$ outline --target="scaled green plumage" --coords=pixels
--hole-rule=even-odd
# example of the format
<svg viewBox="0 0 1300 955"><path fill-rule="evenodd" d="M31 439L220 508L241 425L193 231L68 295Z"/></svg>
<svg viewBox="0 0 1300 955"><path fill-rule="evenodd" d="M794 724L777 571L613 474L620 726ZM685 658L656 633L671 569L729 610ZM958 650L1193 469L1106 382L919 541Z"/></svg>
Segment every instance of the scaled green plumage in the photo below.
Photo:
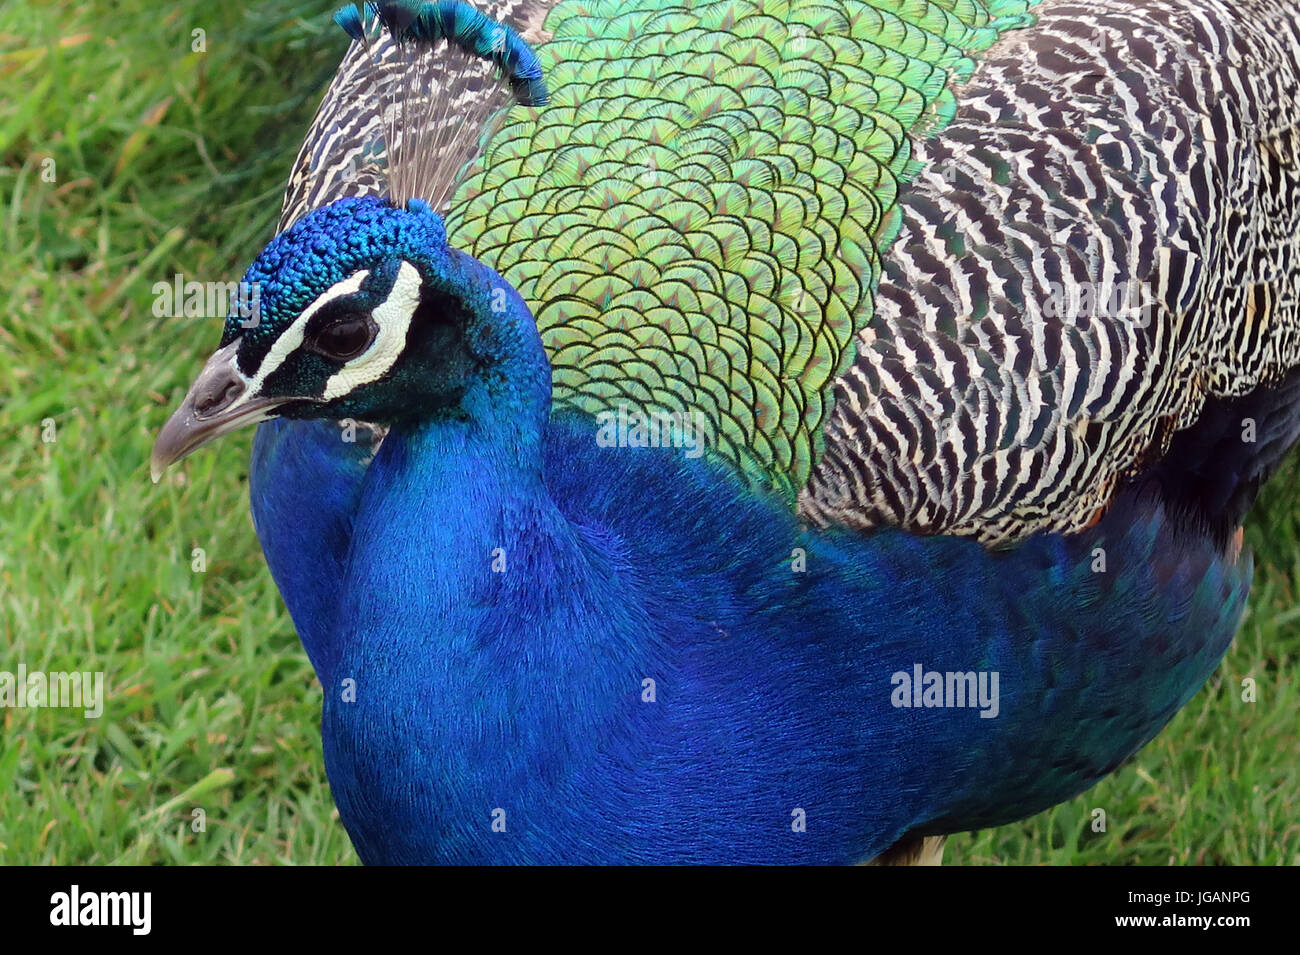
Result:
<svg viewBox="0 0 1300 955"><path fill-rule="evenodd" d="M499 270L533 308L553 364L556 402L596 413L626 402L642 411L700 411L717 425L716 450L793 498L819 453L831 382L853 357L852 336L871 319L871 290L879 276L880 254L897 232L896 190L912 173L908 135L939 128L954 114L951 84L967 78L975 65L969 54L988 48L1003 31L1029 22L1033 0L876 3L721 2L665 9L655 0L559 2L544 23L552 39L539 50L553 99L545 110L515 109L457 195L447 217L452 242Z"/></svg>

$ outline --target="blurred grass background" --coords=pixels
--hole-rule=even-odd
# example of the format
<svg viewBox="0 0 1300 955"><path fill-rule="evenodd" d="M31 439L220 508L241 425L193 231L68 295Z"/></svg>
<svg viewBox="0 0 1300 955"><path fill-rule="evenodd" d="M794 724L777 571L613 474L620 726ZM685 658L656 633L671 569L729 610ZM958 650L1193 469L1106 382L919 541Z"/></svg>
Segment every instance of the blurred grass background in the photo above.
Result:
<svg viewBox="0 0 1300 955"><path fill-rule="evenodd" d="M144 0L83 3L18 1L0 6L0 281L10 306L0 313L0 670L103 670L108 700L104 717L88 721L79 710L0 708L0 863L354 863L355 857L333 808L323 770L318 730L320 691L261 558L245 499L250 430L203 450L153 488L146 467L153 436L221 335L219 319L154 318L152 285L178 274L202 281L233 281L272 233L290 162L345 44L328 16L338 1L257 0L230 6L184 0L161 6ZM950 839L948 863L1300 864L1300 741L1297 727L1300 663L1300 470L1293 462L1273 483L1247 530L1258 568L1248 621L1217 673L1158 739L1087 794L1023 823ZM1242 680L1256 680L1257 702L1242 702ZM1094 809L1105 810L1106 832L1092 831ZM192 570L194 547L205 551L206 571ZM204 811L206 830L194 832L195 809Z"/></svg>

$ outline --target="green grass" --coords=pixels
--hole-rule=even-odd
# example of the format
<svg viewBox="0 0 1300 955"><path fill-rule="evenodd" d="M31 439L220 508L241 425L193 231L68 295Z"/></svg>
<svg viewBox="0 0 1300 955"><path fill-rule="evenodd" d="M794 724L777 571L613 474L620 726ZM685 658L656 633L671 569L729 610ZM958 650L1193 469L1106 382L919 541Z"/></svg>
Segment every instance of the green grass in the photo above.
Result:
<svg viewBox="0 0 1300 955"><path fill-rule="evenodd" d="M219 321L154 318L152 285L177 273L202 280L232 280L272 232L290 160L343 46L327 16L334 3L252 2L246 11L208 2L12 3L0 6L0 76L11 93L0 101L0 282L10 303L0 316L0 670L104 670L109 703L101 720L60 709L0 709L0 863L348 863L356 861L328 796L318 733L320 692L260 556L246 506L249 433L233 436L191 458L156 488L148 482L147 459L154 434L219 336ZM1300 470L1292 467L1276 481L1249 532L1258 567L1250 617L1214 678L1156 741L1088 794L1021 824L951 839L946 859L960 863L1295 863L1300 860L1298 703L1300 585ZM1241 702L1241 679L1258 682L1258 702ZM206 30L207 52L191 52L192 29ZM1106 810L1107 832L1090 830L1095 808ZM195 547L206 551L206 572L191 570ZM57 440L42 442L44 420L53 418ZM55 182L40 177L46 158L55 159ZM206 813L206 830L192 831L195 808Z"/></svg>

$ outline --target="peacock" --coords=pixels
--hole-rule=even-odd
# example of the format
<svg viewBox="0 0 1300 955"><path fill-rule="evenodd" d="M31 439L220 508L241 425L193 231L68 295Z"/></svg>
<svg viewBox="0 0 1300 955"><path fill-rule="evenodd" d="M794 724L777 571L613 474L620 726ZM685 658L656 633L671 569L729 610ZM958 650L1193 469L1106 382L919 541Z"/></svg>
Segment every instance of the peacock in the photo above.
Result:
<svg viewBox="0 0 1300 955"><path fill-rule="evenodd" d="M1252 574L1239 528L1257 493L1300 433L1300 11L1292 0L510 0L482 8L448 0L347 6L334 17L351 41L292 169L278 231L243 276L257 307L232 311L217 349L156 439L153 476L215 437L255 422L250 507L267 562L323 688L322 753L339 815L363 863L848 863L934 860L946 834L1016 821L1083 792L1154 737L1210 676L1240 624Z"/></svg>

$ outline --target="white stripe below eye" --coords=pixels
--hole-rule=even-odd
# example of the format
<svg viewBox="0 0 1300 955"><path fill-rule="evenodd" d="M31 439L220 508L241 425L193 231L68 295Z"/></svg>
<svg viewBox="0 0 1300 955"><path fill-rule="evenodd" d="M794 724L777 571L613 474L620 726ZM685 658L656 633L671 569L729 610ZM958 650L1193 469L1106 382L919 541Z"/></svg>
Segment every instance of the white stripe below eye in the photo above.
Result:
<svg viewBox="0 0 1300 955"><path fill-rule="evenodd" d="M358 291L370 272L363 269L336 283L315 299L273 343L251 379L246 379L247 385L243 393L227 410L234 410L260 393L261 387L269 375L279 368L292 353L301 346L307 324L314 314L335 299L352 294Z"/></svg>
<svg viewBox="0 0 1300 955"><path fill-rule="evenodd" d="M392 368L405 346L411 321L419 303L422 280L419 271L408 262L402 261L393 287L387 298L370 313L378 328L375 338L365 352L350 361L327 381L323 397L328 402L361 386L378 380Z"/></svg>

